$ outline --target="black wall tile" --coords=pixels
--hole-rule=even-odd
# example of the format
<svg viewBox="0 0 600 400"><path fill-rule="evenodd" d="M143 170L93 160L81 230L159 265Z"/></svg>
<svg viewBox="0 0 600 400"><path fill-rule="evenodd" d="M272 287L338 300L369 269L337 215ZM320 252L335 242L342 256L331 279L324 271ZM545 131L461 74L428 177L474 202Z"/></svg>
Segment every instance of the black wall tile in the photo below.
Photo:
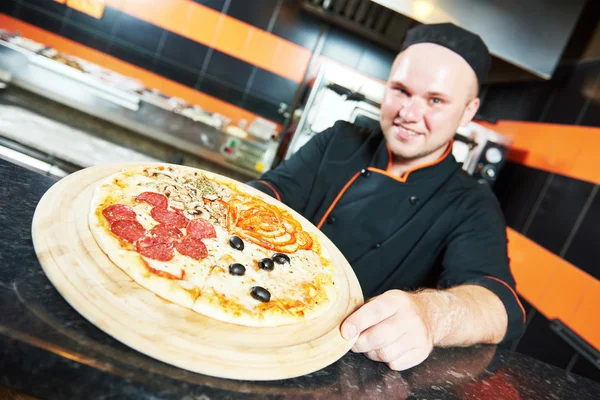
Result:
<svg viewBox="0 0 600 400"><path fill-rule="evenodd" d="M206 72L207 75L229 83L232 85L245 88L249 77L254 67L250 64L241 60L215 50L212 54Z"/></svg>
<svg viewBox="0 0 600 400"><path fill-rule="evenodd" d="M524 121L539 121L548 100L555 87L547 82L533 83L501 84L489 86L479 112L486 117L500 119Z"/></svg>
<svg viewBox="0 0 600 400"><path fill-rule="evenodd" d="M123 13L120 13L118 21L118 27L115 33L115 38L122 40L149 51L153 53L156 52L163 30L160 28L149 23L130 16Z"/></svg>
<svg viewBox="0 0 600 400"><path fill-rule="evenodd" d="M263 30L267 30L270 21L277 4L278 0L254 0L252 1L231 1L226 14Z"/></svg>
<svg viewBox="0 0 600 400"><path fill-rule="evenodd" d="M55 16L48 15L48 14L38 10L34 9L27 5L23 5L19 12L19 19L20 19L38 27L49 31L55 33L59 33L62 25L62 17L57 15Z"/></svg>
<svg viewBox="0 0 600 400"><path fill-rule="evenodd" d="M300 2L290 1L284 1L280 9L277 19L273 28L272 33L285 39L312 50L315 48L319 35L321 23L318 18L302 11Z"/></svg>
<svg viewBox="0 0 600 400"><path fill-rule="evenodd" d="M207 94L222 100L238 106L242 106L244 96L244 92L243 88L238 88L231 86L207 76L205 76L197 89Z"/></svg>
<svg viewBox="0 0 600 400"><path fill-rule="evenodd" d="M367 46L367 41L355 35L341 29L333 27L330 27L322 52L323 55L355 69L358 64L363 50Z"/></svg>
<svg viewBox="0 0 600 400"><path fill-rule="evenodd" d="M134 49L132 46L123 45L118 43L112 43L108 51L109 54L124 61L128 62L139 67L151 71L153 64L153 57L150 55L139 50Z"/></svg>
<svg viewBox="0 0 600 400"><path fill-rule="evenodd" d="M580 120L580 125L587 126L596 127L600 127L600 102L596 102L595 100L588 100L591 102L587 106L581 121Z"/></svg>
<svg viewBox="0 0 600 400"><path fill-rule="evenodd" d="M222 11L226 2L226 0L193 0L194 2L205 6L213 9L220 12Z"/></svg>
<svg viewBox="0 0 600 400"><path fill-rule="evenodd" d="M250 91L255 94L265 97L277 104L282 102L288 104L290 104L298 87L297 83L265 70L258 68L257 69Z"/></svg>
<svg viewBox="0 0 600 400"><path fill-rule="evenodd" d="M169 61L173 61L191 69L200 70L208 51L208 47L181 36L168 32L164 45L161 50L160 57Z"/></svg>
<svg viewBox="0 0 600 400"><path fill-rule="evenodd" d="M14 0L2 0L4 1L0 1L0 13L2 13L8 15L13 16L16 9L16 1Z"/></svg>
<svg viewBox="0 0 600 400"><path fill-rule="evenodd" d="M102 18L98 19L73 9L69 17L69 20L81 25L86 28L98 31L98 33L111 34L115 24L121 12L108 6L104 10Z"/></svg>
<svg viewBox="0 0 600 400"><path fill-rule="evenodd" d="M553 99L550 107L543 121L544 122L560 124L575 124L582 108L585 103L585 99L579 91L572 89L557 89L557 92Z"/></svg>
<svg viewBox="0 0 600 400"><path fill-rule="evenodd" d="M65 5L59 3L52 0L23 0L22 2L27 5L32 5L46 10L57 15L62 16L66 13L69 8Z"/></svg>
<svg viewBox="0 0 600 400"><path fill-rule="evenodd" d="M585 94L594 88L600 68L599 63L593 62L584 62L574 65L561 66L557 69L551 83L558 87L547 114L544 119L544 122L567 124L573 124L578 123L577 119L587 99Z"/></svg>
<svg viewBox="0 0 600 400"><path fill-rule="evenodd" d="M274 122L282 124L285 118L278 112L279 104L272 103L248 94L244 100L242 107L250 111Z"/></svg>
<svg viewBox="0 0 600 400"><path fill-rule="evenodd" d="M494 191L500 203L506 219L508 226L518 231L522 230L528 218L549 175L548 172L511 162L507 162L499 174L498 179L494 187Z"/></svg>
<svg viewBox="0 0 600 400"><path fill-rule="evenodd" d="M549 320L545 318L539 311L532 319L517 347L516 351L560 368L565 369L576 351L556 334L552 331L549 325Z"/></svg>
<svg viewBox="0 0 600 400"><path fill-rule="evenodd" d="M152 71L162 76L190 87L194 87L198 79L199 71L191 71L163 60L158 60L154 66L153 65Z"/></svg>
<svg viewBox="0 0 600 400"><path fill-rule="evenodd" d="M600 221L600 196L597 193L581 224L565 256L566 260L600 280L600 229L598 228Z"/></svg>
<svg viewBox="0 0 600 400"><path fill-rule="evenodd" d="M369 45L363 52L359 61L357 68L361 72L380 79L386 81L390 72L394 60L396 55L395 52L373 45Z"/></svg>
<svg viewBox="0 0 600 400"><path fill-rule="evenodd" d="M559 254L593 188L593 184L575 179L559 175L555 175L550 184L527 233L528 237L552 252Z"/></svg>
<svg viewBox="0 0 600 400"><path fill-rule="evenodd" d="M90 32L77 26L71 24L67 24L63 33L64 36L72 40L102 52L106 52L108 48L109 44L108 38L107 40L105 36L98 35Z"/></svg>
<svg viewBox="0 0 600 400"><path fill-rule="evenodd" d="M572 372L578 375L600 382L600 368L591 363L587 359L582 356L580 357L574 366Z"/></svg>

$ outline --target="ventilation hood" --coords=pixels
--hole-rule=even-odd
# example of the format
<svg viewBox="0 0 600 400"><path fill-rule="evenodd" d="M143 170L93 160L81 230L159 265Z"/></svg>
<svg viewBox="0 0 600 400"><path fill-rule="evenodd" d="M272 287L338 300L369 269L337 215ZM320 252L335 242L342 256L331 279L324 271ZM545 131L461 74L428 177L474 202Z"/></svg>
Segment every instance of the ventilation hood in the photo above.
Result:
<svg viewBox="0 0 600 400"><path fill-rule="evenodd" d="M487 44L494 59L492 66L492 81L533 79L537 78L550 79L559 62L563 51L585 5L586 0L304 0L303 4L304 8L334 24L347 28L393 50L397 50L406 30L418 23L432 23L451 22L481 36ZM505 75L503 79L498 77L498 71Z"/></svg>

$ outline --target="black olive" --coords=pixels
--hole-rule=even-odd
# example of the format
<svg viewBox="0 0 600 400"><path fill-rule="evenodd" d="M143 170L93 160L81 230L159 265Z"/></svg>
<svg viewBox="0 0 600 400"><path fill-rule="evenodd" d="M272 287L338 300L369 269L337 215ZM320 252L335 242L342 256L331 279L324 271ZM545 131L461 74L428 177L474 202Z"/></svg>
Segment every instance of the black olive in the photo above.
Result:
<svg viewBox="0 0 600 400"><path fill-rule="evenodd" d="M229 241L231 247L238 250L242 251L244 248L244 243L241 238L238 238L240 237L234 235L234 236L231 237Z"/></svg>
<svg viewBox="0 0 600 400"><path fill-rule="evenodd" d="M274 261L269 258L264 258L258 262L258 265L261 269L269 271L274 269Z"/></svg>
<svg viewBox="0 0 600 400"><path fill-rule="evenodd" d="M275 253L272 258L272 260L276 263L281 264L290 263L290 258L286 254L280 253Z"/></svg>
<svg viewBox="0 0 600 400"><path fill-rule="evenodd" d="M246 269L242 264L238 263L232 263L229 267L229 273L232 275L241 276L245 274Z"/></svg>
<svg viewBox="0 0 600 400"><path fill-rule="evenodd" d="M262 302L269 302L270 300L271 295L268 290L262 287L258 286L254 286L253 288L252 286L251 294L253 298Z"/></svg>

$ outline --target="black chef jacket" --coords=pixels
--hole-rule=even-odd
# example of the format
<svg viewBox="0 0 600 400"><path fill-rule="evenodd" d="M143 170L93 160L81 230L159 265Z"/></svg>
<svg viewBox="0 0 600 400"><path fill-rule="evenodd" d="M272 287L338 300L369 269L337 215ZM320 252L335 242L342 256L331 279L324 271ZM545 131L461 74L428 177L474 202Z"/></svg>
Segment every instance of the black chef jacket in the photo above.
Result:
<svg viewBox="0 0 600 400"><path fill-rule="evenodd" d="M295 154L276 168L265 173L260 180L249 182L251 186L279 199L316 225L341 251L354 269L366 299L392 289L411 290L425 287L444 288L465 284L480 285L490 290L500 298L506 308L508 316L508 328L503 343L518 338L523 332L525 313L515 293L515 283L509 267L505 221L494 194L463 171L451 153L451 145L439 161L396 177L386 172L391 164L391 153L381 130L369 130L341 121L331 128L315 136Z"/></svg>

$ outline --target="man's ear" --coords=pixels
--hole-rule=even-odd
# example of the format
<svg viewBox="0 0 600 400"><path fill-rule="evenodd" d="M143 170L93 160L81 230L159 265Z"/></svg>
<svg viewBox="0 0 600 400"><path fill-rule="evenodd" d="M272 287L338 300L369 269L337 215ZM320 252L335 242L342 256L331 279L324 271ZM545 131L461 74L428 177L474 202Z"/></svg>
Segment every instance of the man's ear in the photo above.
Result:
<svg viewBox="0 0 600 400"><path fill-rule="evenodd" d="M460 127L464 127L469 124L474 117L478 110L480 106L480 100L477 96L476 98L472 99L467 105L464 111L460 122Z"/></svg>

